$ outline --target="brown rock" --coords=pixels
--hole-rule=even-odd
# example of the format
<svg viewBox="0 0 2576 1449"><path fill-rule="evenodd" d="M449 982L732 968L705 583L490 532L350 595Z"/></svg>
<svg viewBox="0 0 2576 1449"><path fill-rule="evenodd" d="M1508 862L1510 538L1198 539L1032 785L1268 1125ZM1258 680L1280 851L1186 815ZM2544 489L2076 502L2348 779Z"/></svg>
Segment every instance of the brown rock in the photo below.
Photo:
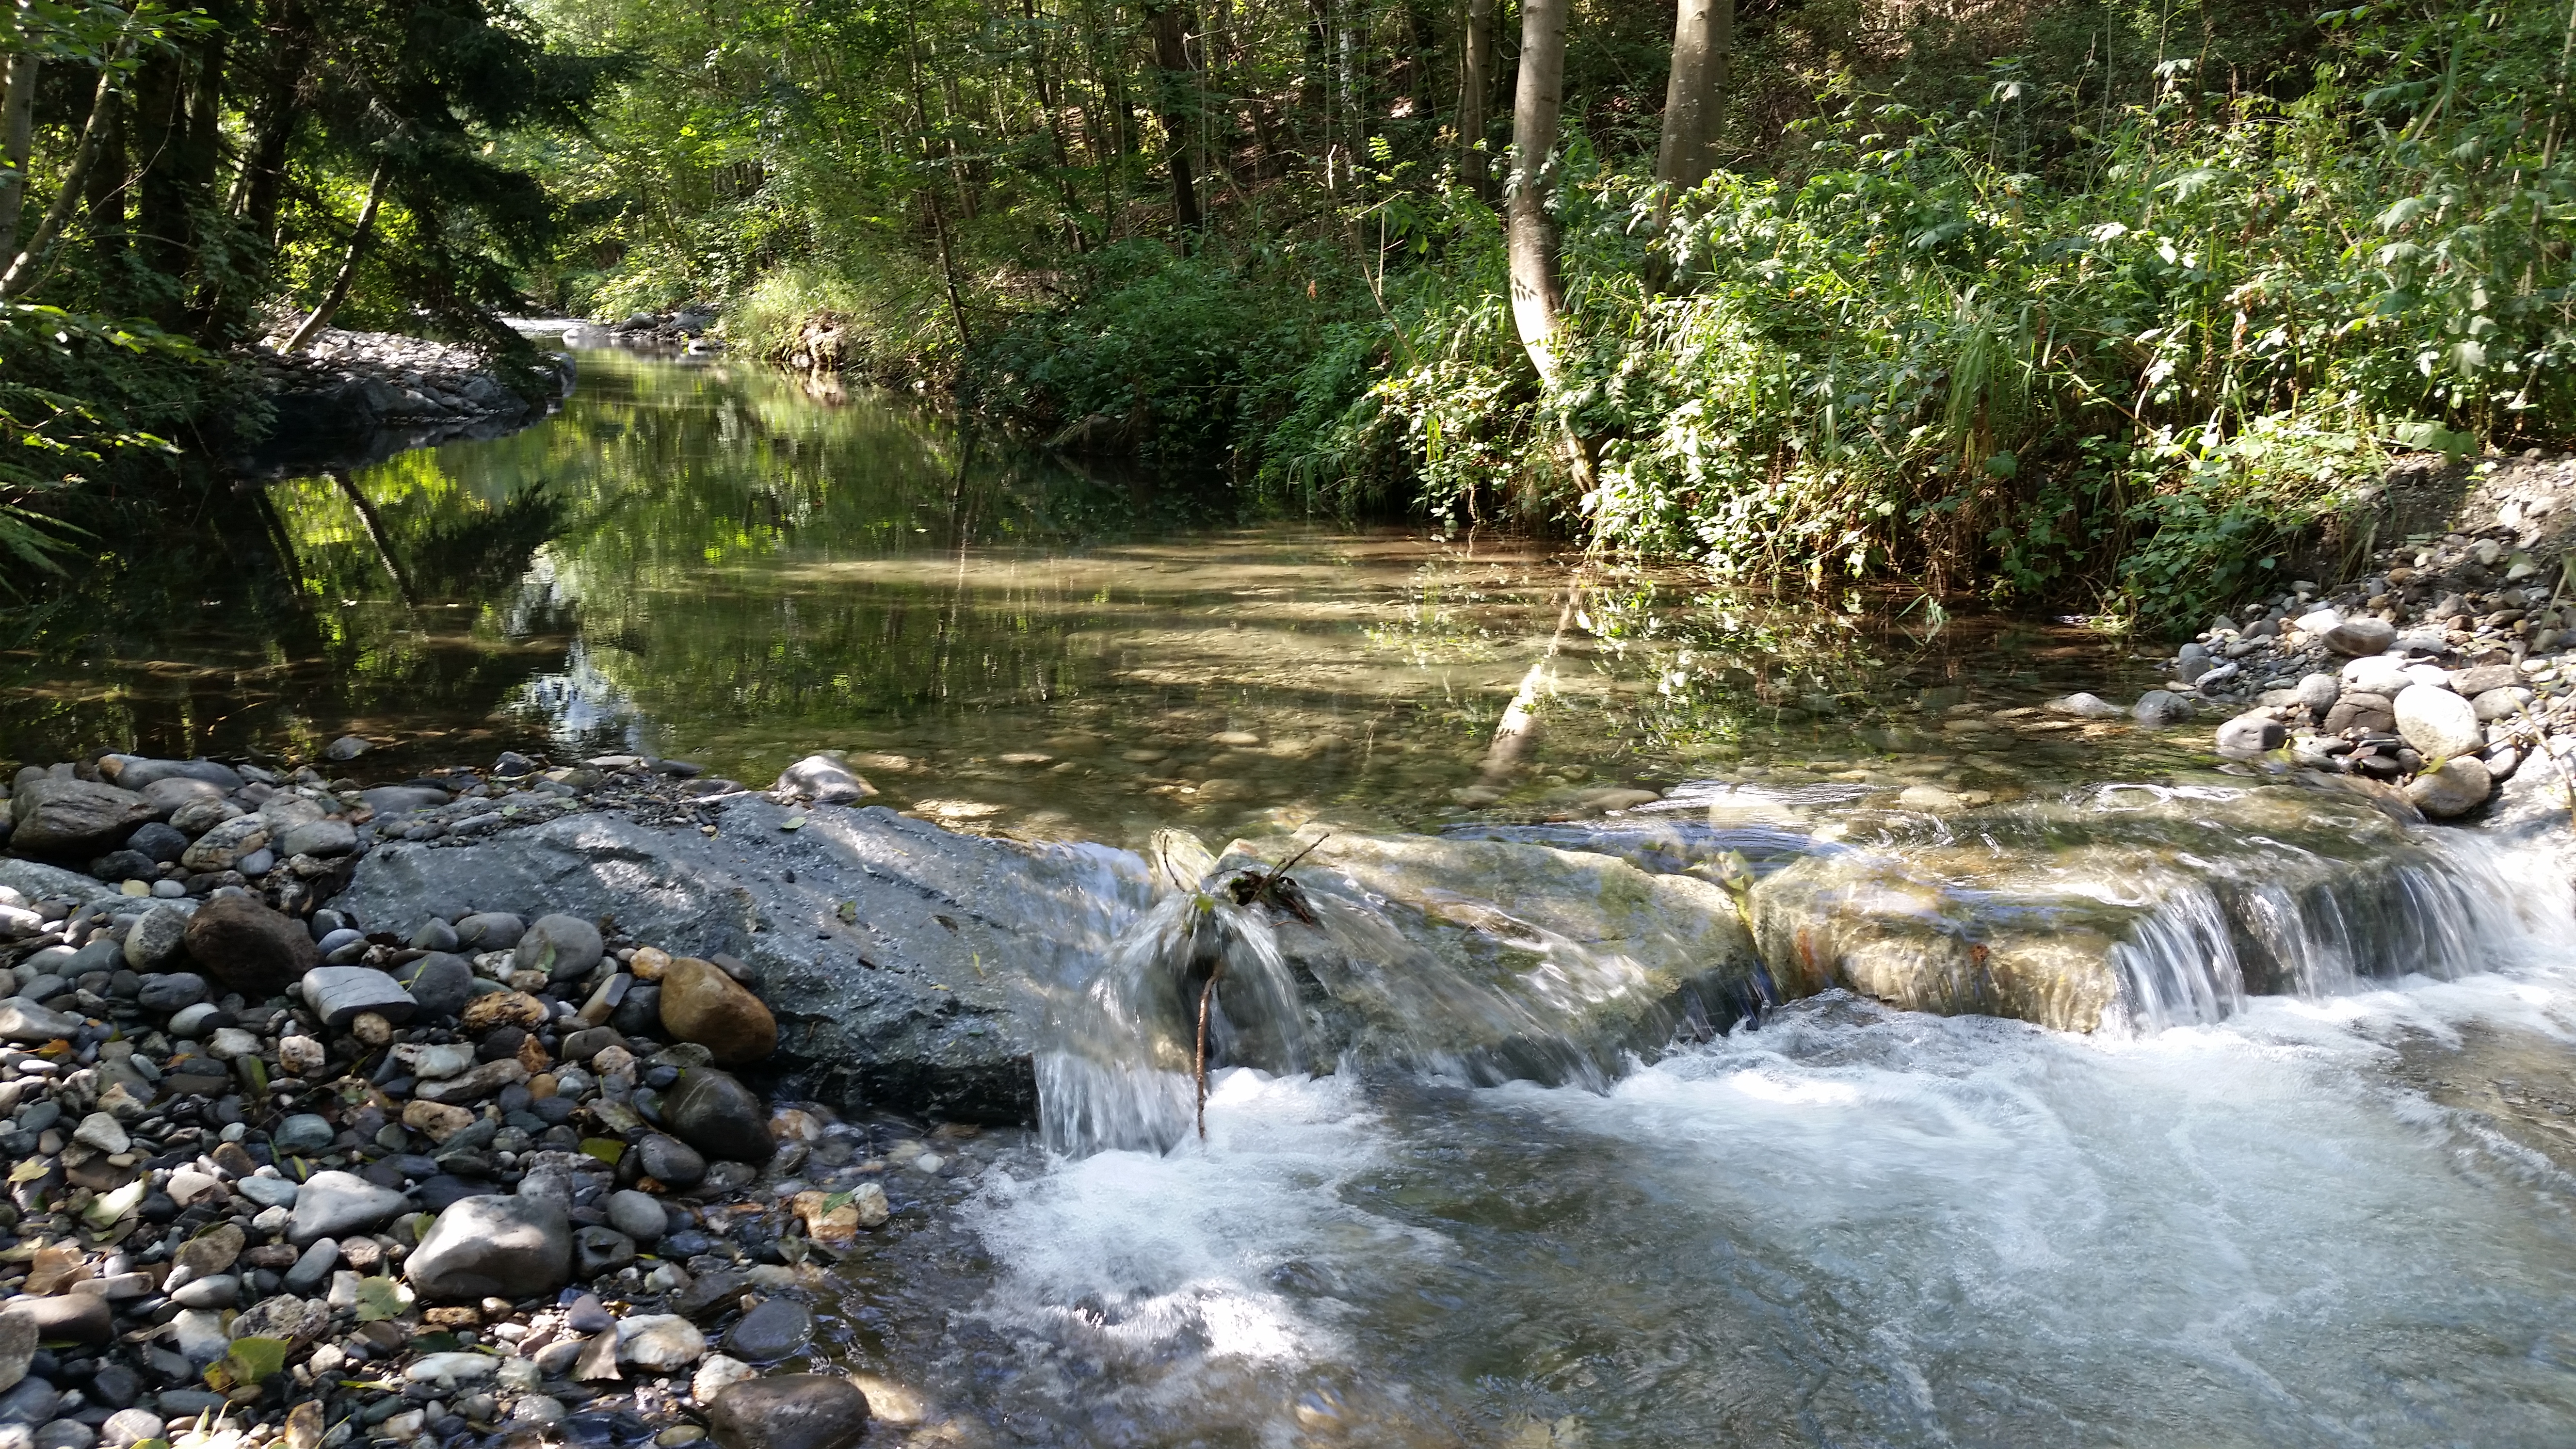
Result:
<svg viewBox="0 0 2576 1449"><path fill-rule="evenodd" d="M45 778L30 782L16 791L10 802L14 825L9 844L21 854L62 857L87 856L113 850L137 826L155 817L153 804L138 793L88 781Z"/></svg>
<svg viewBox="0 0 2576 1449"><path fill-rule="evenodd" d="M708 1429L720 1449L851 1449L866 1435L871 1407L864 1393L838 1375L805 1374L775 1376L739 1381L718 1393L707 1414Z"/></svg>
<svg viewBox="0 0 2576 1449"><path fill-rule="evenodd" d="M320 952L307 927L246 895L207 899L191 918L183 939L189 956L227 987L253 1000L283 994L297 984L305 972L320 964Z"/></svg>
<svg viewBox="0 0 2576 1449"><path fill-rule="evenodd" d="M462 1024L467 1031L478 1033L502 1026L532 1028L544 1023L548 1014L545 1005L535 997L521 992L495 992L476 997L468 1002L462 1014Z"/></svg>
<svg viewBox="0 0 2576 1449"><path fill-rule="evenodd" d="M188 1267L195 1276L207 1276L227 1272L240 1257L248 1237L239 1225L227 1222L199 1234L181 1245L172 1256L174 1266Z"/></svg>
<svg viewBox="0 0 2576 1449"><path fill-rule="evenodd" d="M665 1028L679 1039L707 1046L717 1064L731 1065L762 1060L774 1052L778 1039L775 1019L760 999L711 962L683 956L670 962L661 985L660 1018Z"/></svg>
<svg viewBox="0 0 2576 1449"><path fill-rule="evenodd" d="M639 981L656 982L662 979L673 959L667 952L650 946L637 949L627 969Z"/></svg>
<svg viewBox="0 0 2576 1449"><path fill-rule="evenodd" d="M404 1127L424 1133L436 1143L443 1143L475 1122L477 1114L463 1107L415 1099L406 1105L401 1116Z"/></svg>

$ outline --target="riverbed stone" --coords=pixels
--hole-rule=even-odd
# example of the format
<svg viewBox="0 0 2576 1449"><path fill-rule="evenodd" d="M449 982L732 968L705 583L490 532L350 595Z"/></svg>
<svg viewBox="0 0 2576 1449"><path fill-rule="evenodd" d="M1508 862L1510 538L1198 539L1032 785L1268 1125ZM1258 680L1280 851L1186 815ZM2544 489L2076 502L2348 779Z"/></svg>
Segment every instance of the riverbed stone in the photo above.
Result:
<svg viewBox="0 0 2576 1449"><path fill-rule="evenodd" d="M648 1194L631 1189L617 1191L608 1198L605 1209L611 1226L641 1244L648 1246L658 1241L668 1230L668 1215L658 1200Z"/></svg>
<svg viewBox="0 0 2576 1449"><path fill-rule="evenodd" d="M2313 672L2302 676L2296 687L2297 704L2319 718L2331 709L2341 696L2343 685L2338 676L2321 672Z"/></svg>
<svg viewBox="0 0 2576 1449"><path fill-rule="evenodd" d="M773 788L781 794L803 797L817 804L853 804L877 793L874 787L841 760L827 754L815 754L798 761L782 772Z"/></svg>
<svg viewBox="0 0 2576 1449"><path fill-rule="evenodd" d="M778 1034L775 1019L758 997L713 963L690 956L673 959L665 970L659 998L660 1021L672 1037L706 1046L718 1064L732 1065L763 1060L775 1050Z"/></svg>
<svg viewBox="0 0 2576 1449"><path fill-rule="evenodd" d="M137 792L90 781L46 778L31 781L15 789L9 801L13 827L8 846L22 855L85 859L115 848L137 827L153 818L155 812L150 802Z"/></svg>
<svg viewBox="0 0 2576 1449"><path fill-rule="evenodd" d="M2456 818L2480 807L2493 791L2494 779L2489 767L2479 758L2463 756L2446 759L2439 768L2420 775L2406 785L2406 796L2429 817L2437 819Z"/></svg>
<svg viewBox="0 0 2576 1449"><path fill-rule="evenodd" d="M402 1192L382 1187L350 1172L326 1170L312 1174L300 1187L287 1234L289 1241L300 1247L324 1237L340 1238L377 1229L412 1206Z"/></svg>
<svg viewBox="0 0 2576 1449"><path fill-rule="evenodd" d="M135 829L127 838L124 848L142 856L156 865L178 862L191 840L185 833L162 821L147 821Z"/></svg>
<svg viewBox="0 0 2576 1449"><path fill-rule="evenodd" d="M812 1316L802 1305L790 1299L774 1297L766 1299L744 1314L725 1335L722 1344L727 1355L752 1363L769 1363L784 1359L802 1349L811 1337Z"/></svg>
<svg viewBox="0 0 2576 1449"><path fill-rule="evenodd" d="M596 966L604 953L604 944L597 928L582 918L561 913L538 917L516 944L513 962L517 969L545 971L556 980L579 979Z"/></svg>
<svg viewBox="0 0 2576 1449"><path fill-rule="evenodd" d="M173 906L163 905L145 912L128 932L121 949L124 962L138 973L163 971L183 954L190 913Z"/></svg>
<svg viewBox="0 0 2576 1449"><path fill-rule="evenodd" d="M686 1144L711 1157L754 1164L766 1163L776 1151L762 1100L731 1075L709 1066L689 1069L664 1096L661 1109L667 1130Z"/></svg>
<svg viewBox="0 0 2576 1449"><path fill-rule="evenodd" d="M2215 735L2216 750L2222 755L2241 758L2264 753L2281 747L2287 741L2287 729L2275 718L2266 712L2252 712L2231 718L2218 726Z"/></svg>
<svg viewBox="0 0 2576 1449"><path fill-rule="evenodd" d="M247 895L229 895L206 900L190 918L185 937L188 955L204 970L232 990L254 1000L285 993L321 962L321 953L309 932L299 923Z"/></svg>
<svg viewBox="0 0 2576 1449"><path fill-rule="evenodd" d="M12 997L0 1000L0 1039L15 1043L30 1044L69 1038L78 1034L86 1024L83 1018L71 1013L55 1010L21 998Z"/></svg>
<svg viewBox="0 0 2576 1449"><path fill-rule="evenodd" d="M101 773L106 774L111 761L116 765L111 782L124 789L145 793L153 785L168 781L189 781L226 793L242 788L244 780L237 770L220 762L202 758L179 760L110 755L101 759Z"/></svg>
<svg viewBox="0 0 2576 1449"><path fill-rule="evenodd" d="M2395 727L2400 736L2431 761L2478 754L2484 750L2487 739L2472 702L2448 689L2416 684L2401 692L2394 700Z"/></svg>
<svg viewBox="0 0 2576 1449"><path fill-rule="evenodd" d="M2079 692L2050 700L2046 706L2051 712L2080 718L2099 719L2113 719L2123 717L2128 712L2115 703L2088 692Z"/></svg>
<svg viewBox="0 0 2576 1449"><path fill-rule="evenodd" d="M300 855L327 858L349 854L357 848L357 834L354 826L344 819L332 816L297 825L283 832L275 846L277 853L289 857Z"/></svg>
<svg viewBox="0 0 2576 1449"><path fill-rule="evenodd" d="M2396 625L2374 617L2363 615L2344 619L2324 631L2322 641L2329 649L2347 656L2377 655L2388 649L2397 637Z"/></svg>
<svg viewBox="0 0 2576 1449"><path fill-rule="evenodd" d="M555 1291L570 1279L574 1236L563 1204L547 1195L469 1197L446 1207L403 1265L406 1277L423 1297L446 1301L498 1296L517 1298Z"/></svg>
<svg viewBox="0 0 2576 1449"><path fill-rule="evenodd" d="M225 819L204 830L181 856L181 863L193 872L220 872L234 869L246 858L266 848L269 841L270 823L256 813Z"/></svg>
<svg viewBox="0 0 2576 1449"><path fill-rule="evenodd" d="M2151 690L2143 693L2130 710L2131 717L2139 724L2148 728L2162 728L2189 722L2196 712L2191 703L2180 695L2167 690Z"/></svg>
<svg viewBox="0 0 2576 1449"><path fill-rule="evenodd" d="M638 1168L643 1175L669 1187L685 1189L702 1181L707 1173L706 1159L696 1149L667 1134L650 1132L639 1142L635 1150Z"/></svg>
<svg viewBox="0 0 2576 1449"><path fill-rule="evenodd" d="M471 963L459 955L433 952L393 971L394 980L415 1003L420 1017L426 1020L444 1020L456 1017L472 997L475 979Z"/></svg>
<svg viewBox="0 0 2576 1449"><path fill-rule="evenodd" d="M871 1409L865 1394L840 1375L804 1374L748 1379L721 1389L708 1411L708 1429L721 1449L851 1449L866 1437Z"/></svg>
<svg viewBox="0 0 2576 1449"><path fill-rule="evenodd" d="M370 967L322 965L306 973L301 982L306 1003L333 1030L347 1029L361 1014L373 1012L395 1026L409 1021L417 1010L417 1003L389 974Z"/></svg>

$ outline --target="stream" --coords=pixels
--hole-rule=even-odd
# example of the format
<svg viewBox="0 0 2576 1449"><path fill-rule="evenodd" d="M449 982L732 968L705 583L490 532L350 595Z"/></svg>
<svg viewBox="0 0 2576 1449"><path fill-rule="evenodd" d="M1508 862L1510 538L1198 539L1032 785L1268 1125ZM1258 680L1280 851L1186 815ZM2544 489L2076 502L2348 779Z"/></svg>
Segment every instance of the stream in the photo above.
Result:
<svg viewBox="0 0 2576 1449"><path fill-rule="evenodd" d="M962 831L1085 846L1162 893L1155 908L1100 913L1115 929L1041 1050L1042 1127L934 1133L939 1172L902 1171L896 1221L841 1265L816 1361L872 1377L887 1446L2554 1445L2576 1442L2576 909L2562 854L2533 840L2398 821L2362 795L2214 759L2203 728L2160 733L2048 714L2050 696L2153 687L2152 648L2068 623L1957 615L1904 596L1736 590L1685 570L1584 566L1521 539L1270 519L1226 490L1177 491L1015 450L883 397L824 395L744 364L585 351L580 386L555 418L505 438L445 442L332 476L284 479L194 547L123 548L0 651L0 729L23 760L110 746L153 754L306 752L349 732L375 745L349 769L371 782L504 749L681 756L757 786L814 749L840 749L894 806ZM1301 925L1225 896L1227 873L1325 834ZM1220 961L1203 1142L1174 1013ZM1541 724L1522 759L1489 768L1488 741L1525 687ZM1630 923L1615 949L1550 915L1556 889ZM1544 879L1477 865L1486 860L1564 862Z"/></svg>

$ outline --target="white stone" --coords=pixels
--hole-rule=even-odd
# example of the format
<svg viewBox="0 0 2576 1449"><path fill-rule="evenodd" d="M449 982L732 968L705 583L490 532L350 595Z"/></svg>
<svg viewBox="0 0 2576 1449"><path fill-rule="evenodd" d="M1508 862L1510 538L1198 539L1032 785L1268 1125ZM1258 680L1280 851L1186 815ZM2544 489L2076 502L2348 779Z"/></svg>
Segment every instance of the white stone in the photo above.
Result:
<svg viewBox="0 0 2576 1449"><path fill-rule="evenodd" d="M617 1325L620 1359L651 1370L674 1371L695 1363L707 1353L706 1337L685 1317L665 1314L623 1318Z"/></svg>
<svg viewBox="0 0 2576 1449"><path fill-rule="evenodd" d="M2448 690L2417 684L2404 689L2393 702L2398 733L2430 762L2477 754L2485 748L2485 733L2471 702Z"/></svg>

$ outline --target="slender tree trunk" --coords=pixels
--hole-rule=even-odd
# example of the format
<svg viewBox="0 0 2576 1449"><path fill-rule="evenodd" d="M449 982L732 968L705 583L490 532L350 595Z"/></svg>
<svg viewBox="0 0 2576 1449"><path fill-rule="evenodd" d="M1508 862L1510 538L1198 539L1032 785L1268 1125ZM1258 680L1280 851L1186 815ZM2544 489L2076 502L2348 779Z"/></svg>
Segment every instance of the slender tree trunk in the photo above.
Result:
<svg viewBox="0 0 2576 1449"><path fill-rule="evenodd" d="M959 340L961 358L971 347L971 334L957 276L954 255L946 220L939 203L936 186L925 177L922 196L932 230L946 296ZM918 49L917 31L908 31L907 51L917 128L920 136L915 155L926 164L929 156L930 140L926 95Z"/></svg>
<svg viewBox="0 0 2576 1449"><path fill-rule="evenodd" d="M18 252L0 279L0 299L15 298L31 285L45 256L75 205L81 200L102 132L109 128L114 111L116 73L129 47L129 37L121 36L101 70L90 112L57 196L25 249Z"/></svg>
<svg viewBox="0 0 2576 1449"><path fill-rule="evenodd" d="M1304 34L1304 63L1300 96L1306 113L1313 118L1320 141L1318 150L1326 159L1327 185L1331 186L1332 158L1335 136L1331 79L1336 0L1307 0L1308 19Z"/></svg>
<svg viewBox="0 0 2576 1449"><path fill-rule="evenodd" d="M1556 237L1546 206L1554 183L1553 157L1562 105L1562 76L1569 0L1523 0L1523 25L1515 112L1511 178L1507 198L1507 251L1514 321L1525 350L1550 399L1562 390L1566 375L1560 350L1563 296L1557 270ZM1591 450L1569 421L1565 421L1563 445L1568 467L1579 489L1589 495L1597 484Z"/></svg>
<svg viewBox="0 0 2576 1449"><path fill-rule="evenodd" d="M1492 200L1489 154L1485 148L1495 68L1495 0L1468 0L1462 32L1460 90L1455 116L1460 149L1459 172L1462 181L1477 197Z"/></svg>
<svg viewBox="0 0 2576 1449"><path fill-rule="evenodd" d="M389 178L389 166L380 160L371 179L366 198L342 266L327 294L279 349L281 353L293 353L301 350L326 326L347 297L369 244Z"/></svg>
<svg viewBox="0 0 2576 1449"><path fill-rule="evenodd" d="M105 97L99 136L95 144L96 158L87 175L84 203L90 252L103 275L121 278L128 258L127 197L126 109L124 96L112 93Z"/></svg>
<svg viewBox="0 0 2576 1449"><path fill-rule="evenodd" d="M1050 69L1046 37L1035 0L1021 0L1030 38L1029 64L1033 89L1044 117L1057 191L1066 215L1066 225L1072 250L1078 255L1088 249L1080 220L1080 207L1072 186L1070 152L1063 132L1061 92Z"/></svg>
<svg viewBox="0 0 2576 1449"><path fill-rule="evenodd" d="M1670 196L1690 190L1709 175L1714 165L1714 144L1723 121L1734 0L1677 0L1675 37L1655 175Z"/></svg>
<svg viewBox="0 0 2576 1449"><path fill-rule="evenodd" d="M1155 99L1158 116L1165 132L1176 227L1185 246L1201 226L1201 215L1190 159L1193 132L1187 99L1193 83L1187 41L1190 19L1186 6L1174 2L1149 11L1156 69Z"/></svg>
<svg viewBox="0 0 2576 1449"><path fill-rule="evenodd" d="M33 117L40 62L34 54L23 52L11 55L7 68L5 100L0 100L0 111L5 111L5 122L0 122L0 164L6 165L6 175L0 175L0 244L14 253L19 234L33 147Z"/></svg>

